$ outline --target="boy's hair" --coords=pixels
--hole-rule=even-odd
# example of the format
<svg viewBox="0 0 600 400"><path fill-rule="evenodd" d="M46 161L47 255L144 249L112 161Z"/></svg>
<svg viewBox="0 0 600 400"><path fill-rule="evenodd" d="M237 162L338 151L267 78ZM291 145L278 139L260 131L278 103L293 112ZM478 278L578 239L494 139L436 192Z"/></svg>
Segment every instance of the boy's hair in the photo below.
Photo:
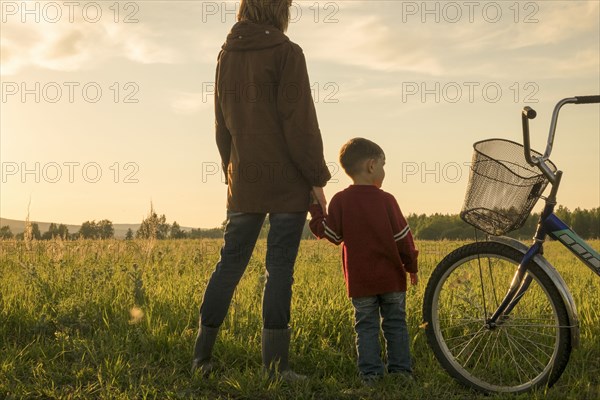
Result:
<svg viewBox="0 0 600 400"><path fill-rule="evenodd" d="M266 24L271 25L284 32L286 31L289 23L290 15L289 11L292 1L290 0L241 0L240 6L237 17L238 21L248 20L260 24Z"/></svg>
<svg viewBox="0 0 600 400"><path fill-rule="evenodd" d="M375 143L367 139L361 138L353 138L343 145L340 150L339 159L340 163L345 171L349 176L353 176L359 173L362 162L368 159L375 159L385 155L381 147Z"/></svg>

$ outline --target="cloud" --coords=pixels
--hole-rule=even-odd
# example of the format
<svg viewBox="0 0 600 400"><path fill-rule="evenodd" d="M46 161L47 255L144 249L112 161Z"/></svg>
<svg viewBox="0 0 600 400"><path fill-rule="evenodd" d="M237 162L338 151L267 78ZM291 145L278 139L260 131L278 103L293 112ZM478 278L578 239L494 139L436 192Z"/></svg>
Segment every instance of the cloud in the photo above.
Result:
<svg viewBox="0 0 600 400"><path fill-rule="evenodd" d="M567 73L572 77L586 78L598 73L598 16L600 5L597 1L567 2L536 2L520 3L519 23L514 23L513 2L501 2L504 18L498 23L485 22L481 17L481 7L472 24L466 17L456 23L437 22L431 17L424 23L418 14L405 21L400 17L402 6L396 2L357 2L319 3L319 14L311 2L298 3L302 8L302 18L289 26L288 36L305 50L310 72L340 83L340 97L360 99L361 93L370 96L393 96L402 82L418 80L463 81L554 79L564 78ZM182 64L193 74L199 65L214 67L219 49L235 19L231 16L205 15L200 3L162 4L147 1L142 7L138 24L115 24L110 15L98 23L23 24L10 22L3 24L0 44L3 75L15 74L29 66L61 71L88 70L102 68L109 62L120 68L124 60L140 64ZM184 92L172 96L173 109L183 113L194 112L204 104L196 98L199 94ZM524 3L537 5L538 10L525 9ZM533 23L523 23L527 16L538 21ZM324 8L332 3L339 8ZM334 23L324 22L333 19Z"/></svg>
<svg viewBox="0 0 600 400"><path fill-rule="evenodd" d="M36 31L37 35L36 39L22 39L18 38L13 42L19 47L11 49L19 60L21 66L32 65L53 70L73 71L78 69L89 60L91 55L89 51L86 51L85 42L88 38L85 32L76 28L74 29Z"/></svg>
<svg viewBox="0 0 600 400"><path fill-rule="evenodd" d="M551 6L542 3L539 11L538 22L531 24L517 24L517 29L511 31L511 33L504 31L505 39L508 48L520 48L530 46L538 46L546 44L554 44L563 43L574 37L589 34L595 31L597 40L599 15L600 11L600 3L596 1L584 1L580 2L557 2ZM513 40L508 40L510 35Z"/></svg>
<svg viewBox="0 0 600 400"><path fill-rule="evenodd" d="M567 72L572 73L582 72L582 70L586 71L600 73L600 53L591 49L586 49L584 50L575 52L573 56L569 59L562 59L556 62L556 69L561 73Z"/></svg>
<svg viewBox="0 0 600 400"><path fill-rule="evenodd" d="M24 68L33 67L59 71L91 70L102 68L108 63L118 63L123 60L141 64L182 64L189 63L214 65L219 50L231 25L235 22L235 15L228 15L225 21L222 15L207 15L205 2L142 2L134 10L129 6L121 4L120 14L116 15L113 3L102 3L102 17L97 23L91 23L79 14L83 11L75 5L74 21L69 21L66 6L62 7L63 17L55 24L42 18L38 21L28 17L27 22L22 24L20 15L6 15L7 21L2 23L2 34L0 38L2 64L1 75L15 75ZM124 18L133 16L138 22L134 23L124 23ZM227 7L222 4L214 3L219 7Z"/></svg>
<svg viewBox="0 0 600 400"><path fill-rule="evenodd" d="M507 7L504 11L505 17L497 23L488 23L481 21L472 24L462 23L453 26L438 24L431 29L438 29L444 26L445 34L439 38L444 45L462 54L466 55L492 51L499 55L502 51L537 48L548 45L560 46L576 38L592 35L597 38L598 30L598 18L600 3L594 2L554 2L550 4L530 2L538 6L527 13L522 10L518 17L520 22L515 22L514 12L508 13L514 6Z"/></svg>
<svg viewBox="0 0 600 400"><path fill-rule="evenodd" d="M148 26L135 26L132 30L130 26L125 27L122 25L112 24L107 26L107 32L109 40L107 46L116 46L117 50L115 56L121 56L132 61L144 64L173 64L180 63L183 59L181 52L181 48L172 47L161 43L161 36L160 32Z"/></svg>
<svg viewBox="0 0 600 400"><path fill-rule="evenodd" d="M79 51L83 44L81 40L85 38L82 32L78 30L72 30L74 31L67 32L55 42L53 47L49 47L47 57L53 59L67 58L79 54Z"/></svg>
<svg viewBox="0 0 600 400"><path fill-rule="evenodd" d="M2 54L2 75L14 75L24 68L30 66L58 71L71 71L97 68L111 59L124 59L143 64L170 64L180 62L182 58L175 48L162 46L159 41L159 34L144 26L132 24L127 26L101 21L96 24L85 23L73 23L53 24L45 22L21 24L7 22L3 26L0 42Z"/></svg>
<svg viewBox="0 0 600 400"><path fill-rule="evenodd" d="M573 73L585 76L598 70L597 56L599 27L598 18L600 3L593 1L581 2L540 2L518 3L518 16L515 3L497 3L502 17L498 22L491 22L489 17L484 17L481 5L476 8L471 22L466 7L462 11L462 19L452 24L449 17L436 19L435 15L413 15L403 19L402 6L394 2L352 3L351 7L341 4L337 23L329 24L306 21L291 27L291 38L303 47L310 63L322 63L338 67L353 67L338 71L353 72L354 76L366 73L375 73L373 80L383 73L395 81L415 78L462 79L510 79L515 76L529 76L536 78L558 76L566 68ZM564 64L566 59L585 61L581 65L570 68ZM416 7L432 8L432 4L414 3Z"/></svg>
<svg viewBox="0 0 600 400"><path fill-rule="evenodd" d="M440 75L443 71L438 55L421 45L425 32L404 32L399 36L396 26L385 24L383 16L374 14L364 15L348 13L337 24L316 24L311 27L304 24L302 31L294 32L293 41L297 40L307 53L312 61L318 61L341 65L358 67L374 71L384 72L417 71L433 75Z"/></svg>
<svg viewBox="0 0 600 400"><path fill-rule="evenodd" d="M0 64L1 66L0 71L0 75L11 75L15 73L21 66L20 60L14 56L13 48L5 42L0 44Z"/></svg>

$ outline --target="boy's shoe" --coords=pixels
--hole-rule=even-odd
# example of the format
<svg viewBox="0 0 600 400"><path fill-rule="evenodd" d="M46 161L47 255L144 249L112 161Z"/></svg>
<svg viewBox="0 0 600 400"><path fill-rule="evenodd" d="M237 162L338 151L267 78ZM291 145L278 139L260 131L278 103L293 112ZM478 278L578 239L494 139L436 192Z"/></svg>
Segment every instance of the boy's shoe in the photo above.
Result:
<svg viewBox="0 0 600 400"><path fill-rule="evenodd" d="M371 387L373 386L383 378L381 375L362 375L361 378L362 383L366 386Z"/></svg>
<svg viewBox="0 0 600 400"><path fill-rule="evenodd" d="M306 375L299 374L290 369L281 372L280 373L282 380L288 383L293 383L306 381L308 379Z"/></svg>
<svg viewBox="0 0 600 400"><path fill-rule="evenodd" d="M398 377L400 380L411 383L416 382L412 373L408 371L396 371L394 372L390 372L389 375L393 377Z"/></svg>

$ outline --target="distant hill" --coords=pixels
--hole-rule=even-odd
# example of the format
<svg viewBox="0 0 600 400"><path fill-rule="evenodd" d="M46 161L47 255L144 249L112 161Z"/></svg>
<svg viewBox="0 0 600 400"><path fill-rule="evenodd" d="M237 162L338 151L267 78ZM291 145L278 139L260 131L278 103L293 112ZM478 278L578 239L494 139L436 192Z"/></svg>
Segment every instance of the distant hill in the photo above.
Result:
<svg viewBox="0 0 600 400"><path fill-rule="evenodd" d="M120 239L125 238L128 229L131 229L134 233L140 228L140 223L134 224L117 224L113 223L114 233L115 238ZM23 233L25 226L25 221L9 219L0 217L0 227L7 225L10 227L12 233L14 234ZM32 223L37 223L42 234L48 230L51 222L43 222L31 220ZM70 234L71 233L77 233L82 225L74 225L66 224ZM187 227L181 227L181 229L189 232L193 228ZM60 224L60 222L53 222L56 224Z"/></svg>

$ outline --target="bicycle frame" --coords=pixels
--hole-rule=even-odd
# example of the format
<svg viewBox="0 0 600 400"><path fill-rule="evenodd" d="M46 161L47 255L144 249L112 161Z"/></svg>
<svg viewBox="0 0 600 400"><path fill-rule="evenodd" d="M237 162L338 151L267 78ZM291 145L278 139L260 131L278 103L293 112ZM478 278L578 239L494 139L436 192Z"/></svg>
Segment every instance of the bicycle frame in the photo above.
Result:
<svg viewBox="0 0 600 400"><path fill-rule="evenodd" d="M558 241L566 247L582 261L587 266L600 277L600 254L590 246L561 220L553 213L555 204L547 202L543 212L540 217L540 221L534 238L535 240L534 244L528 248L516 272L510 287L502 302L492 316L486 321L489 327L492 328L499 324L498 320L503 316L507 316L517 304L528 288L532 280L527 274L527 266L537 254L543 254L543 244L547 236Z"/></svg>
<svg viewBox="0 0 600 400"><path fill-rule="evenodd" d="M549 236L559 241L581 260L586 265L600 277L600 254L591 247L580 237L557 217L552 213L546 221L545 225L549 231Z"/></svg>

